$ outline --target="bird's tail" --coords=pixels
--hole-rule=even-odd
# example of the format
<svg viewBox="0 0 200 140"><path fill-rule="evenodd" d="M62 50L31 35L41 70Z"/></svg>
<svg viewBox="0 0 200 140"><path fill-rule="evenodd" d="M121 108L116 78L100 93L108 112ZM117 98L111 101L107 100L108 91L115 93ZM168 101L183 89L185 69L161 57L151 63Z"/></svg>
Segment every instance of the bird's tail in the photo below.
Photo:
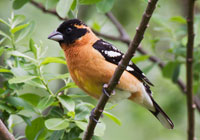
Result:
<svg viewBox="0 0 200 140"><path fill-rule="evenodd" d="M163 126L169 129L173 129L174 125L173 123L167 115L160 107L154 100L151 96L151 98L155 109L155 111L151 111L150 109L150 111L161 123Z"/></svg>

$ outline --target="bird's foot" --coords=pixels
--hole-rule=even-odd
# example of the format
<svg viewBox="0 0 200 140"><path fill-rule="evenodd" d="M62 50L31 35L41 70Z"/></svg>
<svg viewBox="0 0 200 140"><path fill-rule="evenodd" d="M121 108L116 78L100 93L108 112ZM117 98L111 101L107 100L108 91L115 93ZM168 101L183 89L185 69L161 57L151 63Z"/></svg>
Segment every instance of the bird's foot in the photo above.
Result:
<svg viewBox="0 0 200 140"><path fill-rule="evenodd" d="M95 108L93 108L91 112L90 119L91 119L97 123L101 123L96 119L95 120L95 116L94 112ZM103 117L103 114L101 114L101 117Z"/></svg>
<svg viewBox="0 0 200 140"><path fill-rule="evenodd" d="M115 91L113 90L111 94L111 95L107 92L106 89L108 86L109 85L105 84L103 86L103 93L108 97L110 97L112 95L115 95Z"/></svg>

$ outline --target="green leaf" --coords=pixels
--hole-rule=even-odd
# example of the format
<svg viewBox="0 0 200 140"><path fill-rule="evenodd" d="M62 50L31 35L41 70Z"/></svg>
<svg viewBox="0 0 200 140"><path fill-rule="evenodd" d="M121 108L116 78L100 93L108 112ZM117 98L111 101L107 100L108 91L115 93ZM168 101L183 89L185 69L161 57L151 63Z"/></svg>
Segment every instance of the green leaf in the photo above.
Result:
<svg viewBox="0 0 200 140"><path fill-rule="evenodd" d="M167 78L169 78L173 80L177 79L179 74L179 70L178 69L180 68L176 68L180 66L180 63L178 62L170 62L168 63L164 66L164 67L162 71L163 76Z"/></svg>
<svg viewBox="0 0 200 140"><path fill-rule="evenodd" d="M38 106L37 105L40 100L40 96L37 95L32 93L25 93L27 94L23 94L19 96L19 97L23 99L34 106Z"/></svg>
<svg viewBox="0 0 200 140"><path fill-rule="evenodd" d="M56 6L59 1L60 0L46 0L45 7L47 9L55 9Z"/></svg>
<svg viewBox="0 0 200 140"><path fill-rule="evenodd" d="M73 0L73 2L71 6L71 10L75 10L77 5L77 0Z"/></svg>
<svg viewBox="0 0 200 140"><path fill-rule="evenodd" d="M11 40L10 36L5 33L1 30L0 31L0 35L4 36L5 37L10 40Z"/></svg>
<svg viewBox="0 0 200 140"><path fill-rule="evenodd" d="M112 8L114 4L114 1L116 0L103 0L99 2L96 4L97 11L101 13L105 13L109 12Z"/></svg>
<svg viewBox="0 0 200 140"><path fill-rule="evenodd" d="M29 74L21 67L13 67L15 68L11 68L11 72L15 75L14 76L18 77L19 76L25 76Z"/></svg>
<svg viewBox="0 0 200 140"><path fill-rule="evenodd" d="M28 1L29 3L29 0L15 0L13 3L13 8L15 9L19 9L24 6Z"/></svg>
<svg viewBox="0 0 200 140"><path fill-rule="evenodd" d="M11 73L11 71L7 69L0 69L0 73Z"/></svg>
<svg viewBox="0 0 200 140"><path fill-rule="evenodd" d="M175 22L182 24L186 24L186 19L181 16L174 16L170 18L170 21Z"/></svg>
<svg viewBox="0 0 200 140"><path fill-rule="evenodd" d="M176 83L179 77L180 72L180 68L181 64L178 63L175 68L173 72L172 79L173 82Z"/></svg>
<svg viewBox="0 0 200 140"><path fill-rule="evenodd" d="M96 4L98 2L103 1L101 0L79 0L79 3L85 5Z"/></svg>
<svg viewBox="0 0 200 140"><path fill-rule="evenodd" d="M31 118L20 114L16 114L19 116L24 120L26 124L30 126L31 124Z"/></svg>
<svg viewBox="0 0 200 140"><path fill-rule="evenodd" d="M14 56L23 57L28 59L34 62L37 62L35 59L28 56L18 51L13 51L9 53Z"/></svg>
<svg viewBox="0 0 200 140"><path fill-rule="evenodd" d="M143 67L143 71L142 69L143 73L147 74L152 68L153 70L153 67L157 64L153 63L152 64L147 66L144 68Z"/></svg>
<svg viewBox="0 0 200 140"><path fill-rule="evenodd" d="M49 140L59 140L62 135L64 134L65 130L56 130L58 131L54 131L52 135L50 136Z"/></svg>
<svg viewBox="0 0 200 140"><path fill-rule="evenodd" d="M15 108L10 106L11 105L7 105L7 104L3 102L4 103L0 102L0 110L6 111L11 114L12 113L15 111Z"/></svg>
<svg viewBox="0 0 200 140"><path fill-rule="evenodd" d="M105 115L115 122L116 124L121 125L121 122L117 117L110 113L106 111L103 111L104 116Z"/></svg>
<svg viewBox="0 0 200 140"><path fill-rule="evenodd" d="M38 117L40 118L37 118L31 122L31 125L27 125L26 129L25 130L25 134L27 139L30 140L45 140L45 136L47 135L47 129L45 129L44 123L44 119L42 117ZM38 133L39 131L39 135Z"/></svg>
<svg viewBox="0 0 200 140"><path fill-rule="evenodd" d="M99 136L103 136L104 134L105 129L106 127L104 123L102 122L100 123L98 123L95 129L94 134L94 135ZM88 123L80 121L75 121L76 125L81 129L84 131L86 130Z"/></svg>
<svg viewBox="0 0 200 140"><path fill-rule="evenodd" d="M57 118L52 118L45 121L45 123L46 128L48 128L50 130L61 130L67 128L69 125L69 121L67 119Z"/></svg>
<svg viewBox="0 0 200 140"><path fill-rule="evenodd" d="M10 26L7 22L0 18L0 22L8 26L9 28Z"/></svg>
<svg viewBox="0 0 200 140"><path fill-rule="evenodd" d="M13 21L12 22L11 29L12 29L16 26L24 21L25 21L26 17L23 15L14 15Z"/></svg>
<svg viewBox="0 0 200 140"><path fill-rule="evenodd" d="M62 95L57 97L62 105L69 111L73 111L74 113L75 107L75 103L70 97L65 95Z"/></svg>
<svg viewBox="0 0 200 140"><path fill-rule="evenodd" d="M48 82L52 81L53 80L61 79L65 79L70 77L70 74L68 73L64 74L62 74L57 76L53 78L48 80Z"/></svg>
<svg viewBox="0 0 200 140"><path fill-rule="evenodd" d="M26 76L21 76L15 77L11 79L8 81L10 85L11 84L22 83L24 83L32 79L37 78L37 76L32 76L28 75Z"/></svg>
<svg viewBox="0 0 200 140"><path fill-rule="evenodd" d="M30 38L29 43L29 48L33 53L35 58L37 58L37 49L35 45L35 43L32 38L31 40Z"/></svg>
<svg viewBox="0 0 200 140"><path fill-rule="evenodd" d="M97 30L95 31L100 31L101 30L101 26L95 21L94 23L93 21L92 29Z"/></svg>
<svg viewBox="0 0 200 140"><path fill-rule="evenodd" d="M66 61L61 58L57 57L46 57L42 62L40 65L46 65L50 63L57 63L66 64Z"/></svg>
<svg viewBox="0 0 200 140"><path fill-rule="evenodd" d="M77 88L78 86L73 82L68 83L66 86L65 86L58 90L56 93L57 94L62 91L66 89L73 88Z"/></svg>
<svg viewBox="0 0 200 140"><path fill-rule="evenodd" d="M140 55L142 56L134 57L132 58L131 61L136 64L137 63L142 61L146 61L149 57L149 55Z"/></svg>
<svg viewBox="0 0 200 140"><path fill-rule="evenodd" d="M60 0L57 5L56 8L56 10L60 17L61 16L63 18L65 18L67 15L72 5L73 1L74 0Z"/></svg>
<svg viewBox="0 0 200 140"><path fill-rule="evenodd" d="M30 24L28 23L26 24L20 25L12 29L11 28L11 33L13 33L13 34L25 28Z"/></svg>
<svg viewBox="0 0 200 140"><path fill-rule="evenodd" d="M24 39L30 36L31 34L34 30L35 26L35 22L33 21L29 22L29 23L28 27L27 27L23 29L22 30L19 34L16 40L16 44L17 43L23 39Z"/></svg>
<svg viewBox="0 0 200 140"><path fill-rule="evenodd" d="M44 110L45 109L54 103L54 97L50 96L47 96L43 97L40 101L37 106L38 109Z"/></svg>
<svg viewBox="0 0 200 140"><path fill-rule="evenodd" d="M29 110L33 112L35 112L34 108L32 107L34 106L32 106L24 100L22 98L9 96L10 97L6 97L5 100L6 102L12 105L20 108L25 108L23 109Z"/></svg>
<svg viewBox="0 0 200 140"><path fill-rule="evenodd" d="M0 39L0 46L6 39L6 37L4 37ZM0 53L0 57L2 55L1 51ZM0 49L1 49L1 48L0 47Z"/></svg>

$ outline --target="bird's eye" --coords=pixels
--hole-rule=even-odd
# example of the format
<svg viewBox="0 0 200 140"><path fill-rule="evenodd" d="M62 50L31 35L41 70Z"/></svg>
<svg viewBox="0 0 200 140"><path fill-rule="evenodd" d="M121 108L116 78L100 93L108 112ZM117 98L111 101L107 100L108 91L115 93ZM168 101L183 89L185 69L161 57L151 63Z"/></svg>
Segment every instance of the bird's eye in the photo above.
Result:
<svg viewBox="0 0 200 140"><path fill-rule="evenodd" d="M67 33L70 33L72 30L72 28L68 27L66 30Z"/></svg>

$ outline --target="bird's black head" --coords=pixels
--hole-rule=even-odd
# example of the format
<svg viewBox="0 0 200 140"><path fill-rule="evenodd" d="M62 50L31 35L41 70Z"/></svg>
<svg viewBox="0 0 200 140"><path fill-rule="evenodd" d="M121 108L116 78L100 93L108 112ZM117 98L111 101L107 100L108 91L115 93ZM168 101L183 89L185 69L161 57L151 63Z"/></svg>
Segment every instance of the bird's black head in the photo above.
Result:
<svg viewBox="0 0 200 140"><path fill-rule="evenodd" d="M65 21L57 28L57 30L53 32L53 33L48 36L48 39L54 40L59 42L60 43L64 43L68 44L68 45L73 43L78 39L83 36L88 32L90 32L87 29L87 25L86 25L81 21L77 19L73 19Z"/></svg>

